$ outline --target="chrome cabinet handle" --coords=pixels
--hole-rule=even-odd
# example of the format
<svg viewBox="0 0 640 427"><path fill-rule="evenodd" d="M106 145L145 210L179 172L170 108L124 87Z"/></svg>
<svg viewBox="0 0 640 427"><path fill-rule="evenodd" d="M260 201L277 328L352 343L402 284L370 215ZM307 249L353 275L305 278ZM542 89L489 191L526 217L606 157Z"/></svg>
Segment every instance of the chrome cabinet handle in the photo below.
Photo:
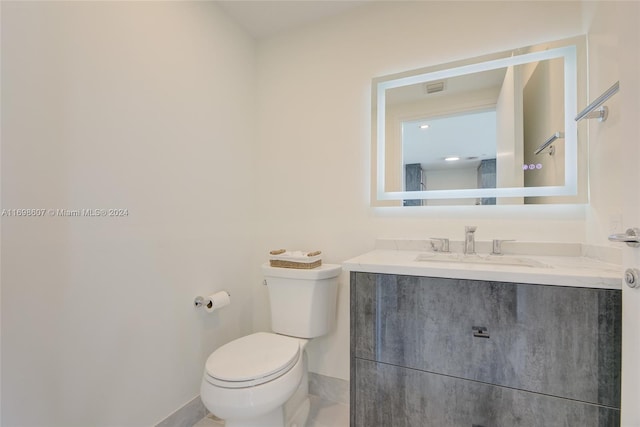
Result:
<svg viewBox="0 0 640 427"><path fill-rule="evenodd" d="M490 338L490 336L486 327L482 326L474 326L472 327L473 335L474 337L485 338Z"/></svg>
<svg viewBox="0 0 640 427"><path fill-rule="evenodd" d="M636 228L628 228L624 234L613 234L608 237L608 241L618 242L622 242L626 243L629 247L640 247L640 229Z"/></svg>

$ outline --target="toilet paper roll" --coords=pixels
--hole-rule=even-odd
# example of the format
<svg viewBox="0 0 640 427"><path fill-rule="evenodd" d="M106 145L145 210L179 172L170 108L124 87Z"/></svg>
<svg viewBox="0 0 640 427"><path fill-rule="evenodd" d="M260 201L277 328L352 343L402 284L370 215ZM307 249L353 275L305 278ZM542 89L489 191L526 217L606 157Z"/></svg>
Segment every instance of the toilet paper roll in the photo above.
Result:
<svg viewBox="0 0 640 427"><path fill-rule="evenodd" d="M221 291L204 298L204 302L203 304L206 311L210 313L222 307L229 305L231 302L229 293L225 291Z"/></svg>

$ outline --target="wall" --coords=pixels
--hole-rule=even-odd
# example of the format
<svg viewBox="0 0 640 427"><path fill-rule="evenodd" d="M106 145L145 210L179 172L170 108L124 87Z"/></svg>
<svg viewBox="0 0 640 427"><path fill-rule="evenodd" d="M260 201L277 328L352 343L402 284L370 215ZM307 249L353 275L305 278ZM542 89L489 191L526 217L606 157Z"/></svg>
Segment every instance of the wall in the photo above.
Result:
<svg viewBox="0 0 640 427"><path fill-rule="evenodd" d="M610 117L604 122L586 119L590 137L590 165L592 209L588 211L586 235L589 242L600 243L604 238L605 231L613 229L619 233L630 227L637 227L640 222L640 195L638 188L640 173L637 166L640 159L640 121L640 83L638 79L640 68L640 4L636 2L584 2L584 22L589 34L589 82L590 98L594 99L616 82L620 81L620 91L606 102ZM640 343L636 327L640 310L640 294L637 290L623 285L622 372L622 404L621 427L640 427L640 409L637 404L640 393L640 369L637 362L640 351ZM640 263L639 250L622 246L624 267L637 267Z"/></svg>
<svg viewBox="0 0 640 427"><path fill-rule="evenodd" d="M216 347L251 330L251 289L246 266L251 255L254 204L253 159L255 76L255 43L210 2L2 2L2 208L62 209L127 208L127 217L2 217L2 426L152 426L198 395L205 359ZM193 309L193 297L223 288L231 291L233 306L208 316Z"/></svg>
<svg viewBox="0 0 640 427"><path fill-rule="evenodd" d="M474 209L463 207L370 208L370 200L371 78L556 39L582 34L580 3L576 2L372 2L342 16L262 41L258 50L259 103L258 142L259 167L258 200L261 227L255 241L256 259L266 260L269 249L280 247L295 249L322 249L325 262L338 263L372 249L376 237L447 237L462 241L464 225L478 225L477 239L512 238L522 241L584 241L584 206L485 206ZM345 379L349 378L348 349L348 278L346 274L341 278L336 332L309 344L310 369L315 372ZM254 325L256 329L269 329L269 315L265 288L255 284ZM254 283L258 283L259 271L254 267Z"/></svg>
<svg viewBox="0 0 640 427"><path fill-rule="evenodd" d="M496 175L497 187L524 186L522 166L523 162L522 109L521 78L518 67L511 66L507 68L496 106L496 123L497 133L496 140L498 161ZM497 204L523 204L523 198L498 198Z"/></svg>
<svg viewBox="0 0 640 427"><path fill-rule="evenodd" d="M429 170L425 171L426 190L455 189L478 188L478 162L464 168L460 167L455 169L435 170ZM434 206L450 204L463 205L475 205L477 199L469 198L470 199L423 200L424 205Z"/></svg>
<svg viewBox="0 0 640 427"><path fill-rule="evenodd" d="M625 82L621 81L621 93L613 96L606 104L610 109L611 114L607 121L587 120L580 122L581 129L589 133L590 160L589 164L591 209L587 212L586 240L593 244L604 244L607 234L614 232L622 232L629 227L635 227L636 219L623 217L623 203L627 189L624 184L631 171L626 171L621 167L630 152L628 146L638 142L623 133L621 116L632 113L623 109L621 103L622 91L626 92L625 96L632 96L624 88ZM640 41L637 29L638 22L637 7L633 2L610 2L604 3L584 1L585 32L588 32L589 56L589 97L592 101L617 81L622 79L623 71L632 75L626 78L631 81L635 80L638 72L637 47ZM625 35L624 30L633 30Z"/></svg>
<svg viewBox="0 0 640 427"><path fill-rule="evenodd" d="M1 337L2 325L2 282L1 278L2 272L1 262L2 258L2 247L1 243L2 239L2 222L0 219L0 427L2 424L2 341ZM2 183L1 168L0 171L0 202L2 199ZM2 21L2 8L0 4L0 24ZM0 30L0 50L2 45L2 33ZM1 133L1 129L2 127L0 122L0 147L2 142ZM2 104L0 101L0 119L2 116ZM2 151L0 148L0 166L2 161ZM1 83L1 69L0 72L0 91L2 86ZM2 63L0 54L0 65ZM1 91L0 96L1 98Z"/></svg>
<svg viewBox="0 0 640 427"><path fill-rule="evenodd" d="M535 150L544 142L557 132L565 133L564 124L564 79L560 77L564 75L563 59L555 59L554 60L540 61L532 71L524 86L523 94L524 126L524 164L542 164L542 169L528 170L524 174L526 186L546 186L563 184L565 180L565 145L562 139L553 144L554 154L550 155L551 147L536 155ZM530 203L560 203L565 198L543 197L524 199Z"/></svg>
<svg viewBox="0 0 640 427"><path fill-rule="evenodd" d="M567 241L604 245L612 224L621 218L623 171L616 167L628 141L617 133L614 116L601 128L591 122L591 206L510 206L403 208L370 208L370 81L374 77L593 31L590 43L602 59L592 71L593 93L600 94L621 65L635 71L638 65L622 58L607 62L611 44L633 43L616 31L618 18L633 19L620 3L614 14L601 4L589 22L580 18L583 2L374 2L336 18L262 41L258 48L210 3L26 3L2 2L2 208L129 208L125 218L2 218L2 425L109 425L153 425L196 395L205 358L214 348L251 330L269 330L269 307L258 264L266 260L269 248L323 249L325 262L338 263L373 248L375 238L447 236L462 241L464 224L478 225L477 239L515 238L521 241ZM310 344L311 371L348 380L348 275L342 274L336 331ZM192 309L192 297L224 286L232 293L233 305L208 317Z"/></svg>

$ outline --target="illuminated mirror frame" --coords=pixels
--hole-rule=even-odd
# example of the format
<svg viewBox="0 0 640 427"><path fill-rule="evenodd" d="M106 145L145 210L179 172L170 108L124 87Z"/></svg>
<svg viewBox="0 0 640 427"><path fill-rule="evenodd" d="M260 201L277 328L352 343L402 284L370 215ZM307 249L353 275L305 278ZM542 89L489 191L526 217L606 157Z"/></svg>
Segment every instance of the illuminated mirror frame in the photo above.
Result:
<svg viewBox="0 0 640 427"><path fill-rule="evenodd" d="M574 118L577 114L578 92L578 66L576 42L582 38L573 38L573 44L536 52L519 54L512 52L501 53L465 61L428 68L432 71L418 73L412 72L382 78L374 79L374 93L375 143L376 167L374 182L375 188L372 195L375 199L372 203L403 200L430 199L493 198L551 196L574 196L578 194L578 133L577 124ZM442 190L404 191L385 191L386 148L385 143L386 121L386 91L394 88L450 78L458 76L557 58L564 58L564 93L565 115L564 119L565 173L564 186L518 187Z"/></svg>

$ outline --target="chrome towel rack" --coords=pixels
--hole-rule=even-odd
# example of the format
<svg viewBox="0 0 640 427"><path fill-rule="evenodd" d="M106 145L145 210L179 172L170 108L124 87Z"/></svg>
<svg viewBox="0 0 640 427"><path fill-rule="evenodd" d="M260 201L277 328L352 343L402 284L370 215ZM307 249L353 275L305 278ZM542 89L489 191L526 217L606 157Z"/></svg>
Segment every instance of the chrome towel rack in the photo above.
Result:
<svg viewBox="0 0 640 427"><path fill-rule="evenodd" d="M562 138L564 138L564 133L562 132L556 132L535 150L534 154L537 155L541 153L544 150L556 140ZM551 148L550 155L554 154L554 151L552 146Z"/></svg>
<svg viewBox="0 0 640 427"><path fill-rule="evenodd" d="M619 91L619 81L617 81L601 95L583 110L575 117L575 121L579 121L586 118L589 119L597 118L601 122L606 120L608 116L608 107L601 105L605 102L616 93Z"/></svg>

